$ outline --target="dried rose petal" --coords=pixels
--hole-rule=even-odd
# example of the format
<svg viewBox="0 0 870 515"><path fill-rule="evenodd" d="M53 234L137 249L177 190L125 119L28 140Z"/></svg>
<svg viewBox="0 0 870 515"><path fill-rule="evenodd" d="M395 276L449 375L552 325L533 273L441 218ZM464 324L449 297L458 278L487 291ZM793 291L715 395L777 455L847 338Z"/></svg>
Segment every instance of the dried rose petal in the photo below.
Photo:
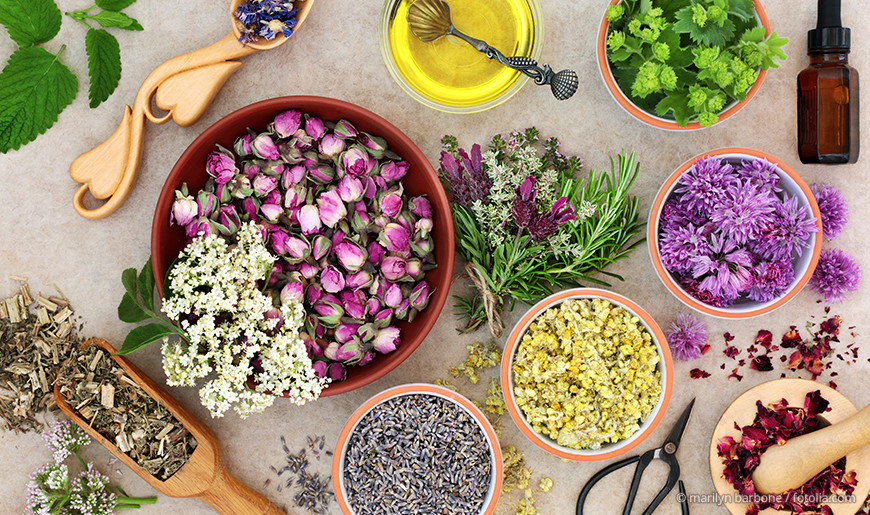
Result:
<svg viewBox="0 0 870 515"><path fill-rule="evenodd" d="M695 368L690 371L690 377L694 379L702 378L706 378L711 376L711 374L705 371L698 368Z"/></svg>
<svg viewBox="0 0 870 515"><path fill-rule="evenodd" d="M767 355L762 355L754 358L750 364L750 368L760 371L764 372L773 370L773 366L770 359Z"/></svg>

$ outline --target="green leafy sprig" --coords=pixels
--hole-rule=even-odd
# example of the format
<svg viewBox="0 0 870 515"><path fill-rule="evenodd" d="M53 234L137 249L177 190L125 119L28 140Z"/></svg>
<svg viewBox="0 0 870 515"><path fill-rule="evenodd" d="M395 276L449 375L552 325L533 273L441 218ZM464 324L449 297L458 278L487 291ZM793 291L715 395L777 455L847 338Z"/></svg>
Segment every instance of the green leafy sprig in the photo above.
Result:
<svg viewBox="0 0 870 515"><path fill-rule="evenodd" d="M42 134L56 122L59 114L73 101L78 91L78 82L75 76L59 59L66 47L62 46L56 55L37 45L51 41L60 30L63 15L53 0L0 0L0 22L7 30L10 37L19 47L11 56L0 74L0 154L15 150ZM116 89L121 75L120 45L112 34L103 29L91 27L89 20L107 28L112 27L128 30L142 30L142 25L119 10L132 4L136 0L97 0L95 5L85 10L67 13L70 17L87 25L86 45L90 83L89 93L90 107L96 107ZM101 11L90 14L97 7Z"/></svg>
<svg viewBox="0 0 870 515"><path fill-rule="evenodd" d="M745 99L760 70L778 67L776 59L783 60L787 57L781 48L789 41L773 33L765 38L765 30L756 19L752 0L624 0L607 8L608 27L607 52L613 74L620 88L643 110L663 116L672 116L680 126L686 126L691 118L708 127L717 122L719 113L731 102Z"/></svg>
<svg viewBox="0 0 870 515"><path fill-rule="evenodd" d="M121 321L129 323L138 323L150 320L156 320L154 322L136 327L129 332L117 354L128 354L163 338L174 335L189 341L185 332L160 316L155 309L154 298L154 290L155 282L150 258L138 274L135 268L128 268L122 272L122 282L126 291L118 307L118 316Z"/></svg>

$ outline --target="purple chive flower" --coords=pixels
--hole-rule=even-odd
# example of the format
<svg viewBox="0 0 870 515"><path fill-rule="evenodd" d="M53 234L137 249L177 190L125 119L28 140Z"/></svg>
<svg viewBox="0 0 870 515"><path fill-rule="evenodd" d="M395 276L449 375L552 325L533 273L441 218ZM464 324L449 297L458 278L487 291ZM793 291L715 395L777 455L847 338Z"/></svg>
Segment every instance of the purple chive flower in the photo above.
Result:
<svg viewBox="0 0 870 515"><path fill-rule="evenodd" d="M334 246L334 250L339 264L349 272L356 272L360 270L365 263L368 257L364 249L352 241L345 239Z"/></svg>
<svg viewBox="0 0 870 515"><path fill-rule="evenodd" d="M321 272L320 277L323 288L326 292L333 293L337 293L344 289L346 284L344 275L336 268L331 265L327 265Z"/></svg>
<svg viewBox="0 0 870 515"><path fill-rule="evenodd" d="M759 302L768 302L782 296L787 290L789 286L794 279L795 273L791 261L776 261L770 262L764 261L757 264L752 270L754 278L753 282L747 293L747 297L752 300Z"/></svg>
<svg viewBox="0 0 870 515"><path fill-rule="evenodd" d="M735 299L752 284L753 277L749 269L753 260L751 254L743 248L738 248L735 241L713 235L710 243L711 255L694 258L692 271L694 278L701 279L698 288L706 291L715 296L720 296L724 301L729 302Z"/></svg>
<svg viewBox="0 0 870 515"><path fill-rule="evenodd" d="M839 189L829 185L813 183L811 187L811 190L818 204L821 216L823 235L825 239L830 240L837 238L848 223L847 218L849 214L848 205Z"/></svg>
<svg viewBox="0 0 870 515"><path fill-rule="evenodd" d="M302 233L307 235L319 232L321 228L321 216L316 205L303 205L297 215L297 219L300 225Z"/></svg>
<svg viewBox="0 0 870 515"><path fill-rule="evenodd" d="M266 133L262 133L253 140L251 144L254 155L262 159L276 160L280 157L277 146L271 136Z"/></svg>
<svg viewBox="0 0 870 515"><path fill-rule="evenodd" d="M260 206L260 211L263 216L267 221L272 222L277 222L280 216L285 210L279 205L275 204L264 204Z"/></svg>
<svg viewBox="0 0 870 515"><path fill-rule="evenodd" d="M809 217L810 213L807 205L798 207L798 198L785 196L785 200L781 203L776 203L771 223L757 238L749 242L749 249L764 259L771 261L791 260L794 253L799 257L808 245L811 234L818 231L814 218Z"/></svg>
<svg viewBox="0 0 870 515"><path fill-rule="evenodd" d="M858 291L862 275L862 271L856 261L846 253L838 249L826 249L821 252L818 263L809 282L810 288L824 297L825 303L836 302L843 303L849 294Z"/></svg>
<svg viewBox="0 0 870 515"><path fill-rule="evenodd" d="M670 327L666 334L666 338L672 353L677 360L686 361L693 360L699 358L701 354L701 347L706 344L708 336L707 326L691 313L687 313L679 312L675 321L671 322Z"/></svg>
<svg viewBox="0 0 870 515"><path fill-rule="evenodd" d="M410 164L403 160L398 162L390 161L382 165L380 169L380 176L387 181L398 181L406 175L410 167Z"/></svg>
<svg viewBox="0 0 870 515"><path fill-rule="evenodd" d="M567 203L567 197L560 197L553 205L550 212L536 215L533 219L528 228L533 239L540 242L545 240L554 234L561 225L577 218L573 213L573 206Z"/></svg>
<svg viewBox="0 0 870 515"><path fill-rule="evenodd" d="M662 231L667 231L676 227L680 227L691 224L697 227L703 227L708 221L707 217L693 210L689 209L687 204L682 201L682 195L674 194L664 203L659 219L659 226Z"/></svg>
<svg viewBox="0 0 870 515"><path fill-rule="evenodd" d="M305 132L314 140L320 140L325 133L325 129L323 121L321 119L314 117L309 117L305 123Z"/></svg>
<svg viewBox="0 0 870 515"><path fill-rule="evenodd" d="M535 180L534 176L529 175L524 180L515 190L515 195L512 206L512 212L515 224L520 228L524 228L528 227L532 220L537 214L535 203L536 192L535 187Z"/></svg>
<svg viewBox="0 0 870 515"><path fill-rule="evenodd" d="M374 167L376 162L364 149L357 146L353 146L342 154L340 161L341 169L347 174L357 177L364 177L370 174Z"/></svg>
<svg viewBox="0 0 870 515"><path fill-rule="evenodd" d="M750 183L729 186L712 207L710 219L715 225L720 235L724 235L739 245L757 237L763 228L768 226L772 221L775 209L779 202L772 192L759 189Z"/></svg>
<svg viewBox="0 0 870 515"><path fill-rule="evenodd" d="M659 240L659 249L661 262L669 272L680 273L691 271L693 264L693 259L713 254L711 248L702 228L689 224L684 226L677 226L662 233Z"/></svg>
<svg viewBox="0 0 870 515"><path fill-rule="evenodd" d="M700 288L700 281L692 277L691 274L688 274L679 276L679 282L681 287L691 296L699 301L711 306L720 308L729 306L734 300L727 300L718 295L714 295L708 291Z"/></svg>
<svg viewBox="0 0 870 515"><path fill-rule="evenodd" d="M215 183L220 184L225 184L234 178L238 171L234 158L226 153L219 151L213 151L208 154L206 162L206 172L215 179Z"/></svg>
<svg viewBox="0 0 870 515"><path fill-rule="evenodd" d="M387 280L395 282L399 281L406 276L407 261L401 257L393 256L386 256L381 263L381 273Z"/></svg>
<svg viewBox="0 0 870 515"><path fill-rule="evenodd" d="M422 218L432 218L433 212L431 202L424 196L410 198L408 204L409 210L415 215Z"/></svg>
<svg viewBox="0 0 870 515"><path fill-rule="evenodd" d="M350 175L345 175L339 182L336 188L342 201L347 202L355 202L363 198L364 188L363 183L357 178Z"/></svg>
<svg viewBox="0 0 870 515"><path fill-rule="evenodd" d="M176 199L173 203L170 215L170 225L174 225L187 226L197 219L199 210L198 203L192 196L184 196L176 191Z"/></svg>
<svg viewBox="0 0 870 515"><path fill-rule="evenodd" d="M255 193L260 196L264 196L275 190L278 184L278 178L270 175L260 174L252 180L252 186Z"/></svg>
<svg viewBox="0 0 870 515"><path fill-rule="evenodd" d="M296 110L289 110L278 114L273 121L271 128L279 138L288 138L294 134L301 126L302 113Z"/></svg>
<svg viewBox="0 0 870 515"><path fill-rule="evenodd" d="M682 200L688 209L702 213L711 211L715 205L717 205L729 186L738 186L739 179L732 173L733 167L716 157L707 157L696 161L692 167L681 175L674 192L682 195Z"/></svg>
<svg viewBox="0 0 870 515"><path fill-rule="evenodd" d="M329 158L337 155L343 151L345 147L345 142L332 134L326 134L321 139L318 146L318 152L322 155Z"/></svg>
<svg viewBox="0 0 870 515"><path fill-rule="evenodd" d="M319 211L319 215L323 224L330 228L335 227L339 220L345 217L347 213L345 205L336 190L330 190L321 194L317 199Z"/></svg>
<svg viewBox="0 0 870 515"><path fill-rule="evenodd" d="M385 354L394 351L401 344L400 333L399 329L395 327L386 327L379 330L373 341L372 341L374 349L380 353Z"/></svg>
<svg viewBox="0 0 870 515"><path fill-rule="evenodd" d="M745 180L763 191L781 192L783 190L779 187L780 177L776 164L770 162L766 158L762 159L751 159L742 163L740 167L740 171L742 176Z"/></svg>

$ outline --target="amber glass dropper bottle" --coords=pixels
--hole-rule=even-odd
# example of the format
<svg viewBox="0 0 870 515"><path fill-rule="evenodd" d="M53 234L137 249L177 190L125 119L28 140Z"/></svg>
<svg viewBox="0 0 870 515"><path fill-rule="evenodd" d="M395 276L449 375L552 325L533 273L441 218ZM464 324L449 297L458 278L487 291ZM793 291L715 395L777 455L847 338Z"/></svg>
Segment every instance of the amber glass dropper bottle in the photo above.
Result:
<svg viewBox="0 0 870 515"><path fill-rule="evenodd" d="M858 72L847 64L850 50L850 29L842 27L840 12L841 5L840 0L818 0L818 18L817 27L808 33L808 53L811 64L798 75L798 151L801 162L831 164L853 163L857 161L859 152L859 99Z"/></svg>

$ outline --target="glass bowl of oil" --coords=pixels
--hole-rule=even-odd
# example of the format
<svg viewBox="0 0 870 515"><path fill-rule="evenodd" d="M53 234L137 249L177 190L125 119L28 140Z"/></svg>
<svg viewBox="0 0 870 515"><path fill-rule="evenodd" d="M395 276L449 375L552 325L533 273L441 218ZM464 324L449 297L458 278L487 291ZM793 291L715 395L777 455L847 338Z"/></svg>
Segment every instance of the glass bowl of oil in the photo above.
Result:
<svg viewBox="0 0 870 515"><path fill-rule="evenodd" d="M460 113L473 113L487 110L504 102L516 93L528 80L527 76L491 60L468 44L453 36L447 36L430 43L423 43L411 33L407 20L407 10L414 0L386 0L381 16L380 37L381 53L389 72L402 89L416 100L427 106L443 112ZM452 21L457 29L475 38L485 41L507 56L527 56L539 62L543 44L543 18L538 0L449 0Z"/></svg>

